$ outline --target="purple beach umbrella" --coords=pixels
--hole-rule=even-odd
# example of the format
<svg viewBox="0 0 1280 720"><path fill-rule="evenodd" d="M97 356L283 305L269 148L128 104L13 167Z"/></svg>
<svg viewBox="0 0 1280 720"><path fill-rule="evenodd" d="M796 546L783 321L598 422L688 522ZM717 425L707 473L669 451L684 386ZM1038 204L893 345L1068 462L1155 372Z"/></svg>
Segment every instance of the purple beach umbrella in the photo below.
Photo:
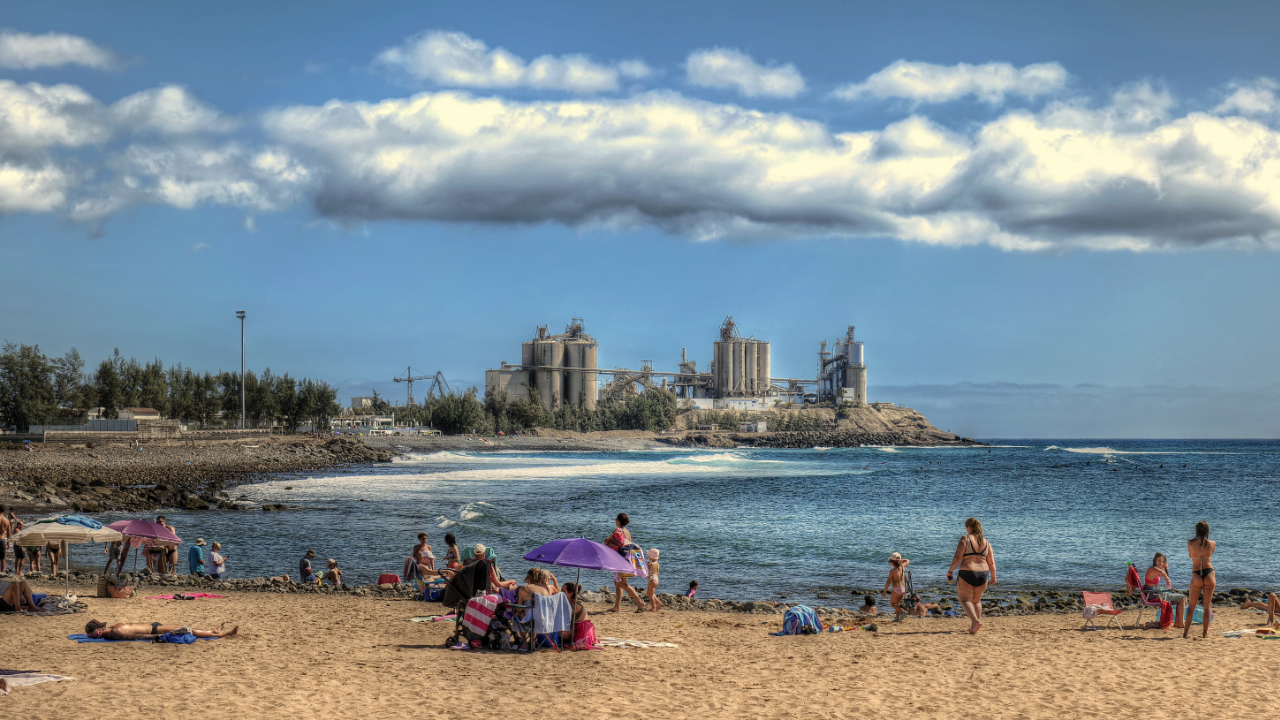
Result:
<svg viewBox="0 0 1280 720"><path fill-rule="evenodd" d="M136 544L146 546L176 546L182 544L182 540L165 526L155 522L137 519L133 520L123 520L111 523L107 527L120 533L126 537L122 555L119 562L118 568L122 567L132 546ZM134 553L134 568L136 571L137 553Z"/></svg>
<svg viewBox="0 0 1280 720"><path fill-rule="evenodd" d="M583 538L572 538L552 541L537 548L523 556L525 560L565 567L626 573L633 573L635 569L627 559L616 551L600 543ZM580 571L577 576L580 582Z"/></svg>

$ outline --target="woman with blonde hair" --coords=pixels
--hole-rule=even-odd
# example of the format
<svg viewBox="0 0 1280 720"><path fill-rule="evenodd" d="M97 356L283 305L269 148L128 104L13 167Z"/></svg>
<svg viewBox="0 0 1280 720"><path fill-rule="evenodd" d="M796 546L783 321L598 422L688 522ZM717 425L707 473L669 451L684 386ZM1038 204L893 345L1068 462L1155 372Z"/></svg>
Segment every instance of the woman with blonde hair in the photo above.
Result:
<svg viewBox="0 0 1280 720"><path fill-rule="evenodd" d="M1195 526L1196 537L1187 542L1188 553L1193 563L1193 571L1188 596L1186 615L1184 622L1184 638L1188 638L1195 609L1203 593L1202 637L1207 637L1212 614L1212 599L1216 584L1216 574L1211 562L1211 557L1216 549L1216 542L1208 539L1210 530L1208 522L1200 521Z"/></svg>
<svg viewBox="0 0 1280 720"><path fill-rule="evenodd" d="M990 542L985 539L980 521L975 518L965 520L965 533L958 543L947 576L948 582L955 581L958 599L971 621L969 633L976 634L981 629L982 595L987 587L996 583L996 566Z"/></svg>

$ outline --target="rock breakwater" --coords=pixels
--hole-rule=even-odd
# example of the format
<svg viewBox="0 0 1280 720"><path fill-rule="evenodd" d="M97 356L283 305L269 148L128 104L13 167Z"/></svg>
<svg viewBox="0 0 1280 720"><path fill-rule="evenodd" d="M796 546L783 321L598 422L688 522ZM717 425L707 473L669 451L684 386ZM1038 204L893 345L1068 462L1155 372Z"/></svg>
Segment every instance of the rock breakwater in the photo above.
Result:
<svg viewBox="0 0 1280 720"><path fill-rule="evenodd" d="M366 447L360 440L347 438L317 439L287 436L253 440L191 445L145 445L138 451L122 444L96 447L38 446L34 452L0 449L0 503L28 511L64 511L146 510L164 507L178 507L186 509L237 508L226 490L237 485L256 481L277 473L313 471L348 465L390 461L396 452L387 449Z"/></svg>

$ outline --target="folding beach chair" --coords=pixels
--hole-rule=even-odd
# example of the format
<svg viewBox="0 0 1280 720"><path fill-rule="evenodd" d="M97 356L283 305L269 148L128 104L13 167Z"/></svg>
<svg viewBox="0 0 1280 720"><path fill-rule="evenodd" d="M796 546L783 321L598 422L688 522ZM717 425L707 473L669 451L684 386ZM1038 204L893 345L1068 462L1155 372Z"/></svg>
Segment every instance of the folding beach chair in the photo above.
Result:
<svg viewBox="0 0 1280 720"><path fill-rule="evenodd" d="M1110 594L1106 593L1082 591L1082 595L1085 608L1085 626L1081 629L1101 630L1110 628L1113 622L1117 629L1123 629L1122 625L1117 621L1117 617L1121 615L1123 611L1115 609ZM1102 628L1097 627L1093 617L1102 615L1108 616L1108 623ZM1094 606L1094 615L1089 615L1090 606Z"/></svg>

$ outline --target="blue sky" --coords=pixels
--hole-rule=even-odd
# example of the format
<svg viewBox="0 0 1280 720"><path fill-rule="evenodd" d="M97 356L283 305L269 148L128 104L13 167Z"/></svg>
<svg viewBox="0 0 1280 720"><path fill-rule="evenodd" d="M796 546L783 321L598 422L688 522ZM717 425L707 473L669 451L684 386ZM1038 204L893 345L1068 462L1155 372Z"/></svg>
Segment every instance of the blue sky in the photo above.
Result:
<svg viewBox="0 0 1280 720"><path fill-rule="evenodd" d="M11 2L0 24L0 278L6 299L0 336L60 353L74 344L90 360L120 351L213 370L238 364L237 309L249 311L249 365L328 379L347 396L377 390L401 398L391 379L407 366L482 385L484 368L518 358L518 343L540 323L557 328L577 314L601 343L601 365L674 367L683 346L703 365L724 315L772 343L776 375L811 376L818 342L854 323L866 344L871 399L910 403L943 427L980 436L1275 437L1280 431L1277 322L1280 232L1280 68L1269 36L1280 10L1266 4L1030 3L539 3L349 3L102 6Z"/></svg>

